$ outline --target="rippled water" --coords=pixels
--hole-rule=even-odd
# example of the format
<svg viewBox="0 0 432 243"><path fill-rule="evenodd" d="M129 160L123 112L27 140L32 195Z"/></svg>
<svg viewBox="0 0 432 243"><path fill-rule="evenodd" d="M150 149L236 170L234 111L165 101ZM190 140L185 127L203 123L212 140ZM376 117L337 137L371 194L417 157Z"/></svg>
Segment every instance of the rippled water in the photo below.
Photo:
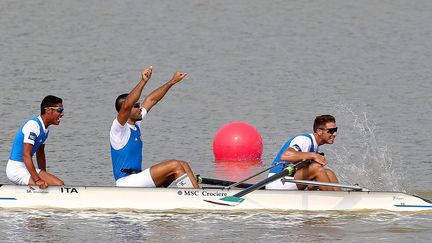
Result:
<svg viewBox="0 0 432 243"><path fill-rule="evenodd" d="M330 113L336 116L339 129L335 145L322 147L330 163L343 183L357 183L365 187L380 190L399 190L432 198L430 175L432 171L431 137L426 134L431 129L432 51L432 1L191 1L5 1L0 1L0 158L0 171L4 171L12 140L18 127L29 117L37 114L41 98L50 93L64 98L65 115L60 126L52 128L46 148L48 170L62 178L69 185L113 185L109 148L108 130L116 114L113 105L116 95L130 91L138 80L141 68L153 64L155 73L144 91L145 95L169 79L176 69L188 72L188 78L175 86L163 100L146 117L143 130L145 167L166 159L175 158L189 161L197 174L226 179L239 179L268 166L284 141L297 133L309 132L315 115ZM391 242L403 241L428 242L432 226L430 214L398 214L383 212L335 213L269 212L244 213L186 212L169 213L32 210L14 211L2 210L0 241L172 241L233 241L358 242L365 240ZM263 162L252 164L226 164L213 162L212 141L217 130L229 121L246 121L260 130L264 145ZM0 173L0 183L9 183L4 173Z"/></svg>
<svg viewBox="0 0 432 243"><path fill-rule="evenodd" d="M180 241L191 241L206 242L219 240L228 242L235 241L317 242L340 241L358 242L383 240L387 242L399 242L400 238L422 242L427 242L430 238L431 214L417 213L362 212L349 213L331 212L326 213L318 212L280 212L262 211L258 213L249 212L245 213L207 212L194 212L184 211L172 212L108 211L89 211L27 210L23 211L5 211L3 216L11 219L4 223L2 241L31 241L35 239L42 239L49 234L49 240L66 242L89 241L105 242L114 239L121 241L151 241L155 242Z"/></svg>

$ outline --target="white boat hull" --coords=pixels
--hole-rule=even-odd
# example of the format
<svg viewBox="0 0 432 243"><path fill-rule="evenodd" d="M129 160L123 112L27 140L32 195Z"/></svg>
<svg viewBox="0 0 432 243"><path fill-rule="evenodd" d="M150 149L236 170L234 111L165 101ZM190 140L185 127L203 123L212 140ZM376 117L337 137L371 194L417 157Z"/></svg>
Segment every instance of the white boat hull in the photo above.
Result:
<svg viewBox="0 0 432 243"><path fill-rule="evenodd" d="M129 188L107 187L85 187L81 186L73 187L50 187L46 190L31 189L27 186L1 185L0 190L0 208L55 208L78 209L127 209L150 210L271 210L372 210L411 211L432 210L432 205L428 200L398 192L348 191L333 192L329 191L296 191L274 190L258 190L244 196L245 201L236 206L227 206L210 203L203 200L214 200L237 193L241 189L195 189L173 188Z"/></svg>

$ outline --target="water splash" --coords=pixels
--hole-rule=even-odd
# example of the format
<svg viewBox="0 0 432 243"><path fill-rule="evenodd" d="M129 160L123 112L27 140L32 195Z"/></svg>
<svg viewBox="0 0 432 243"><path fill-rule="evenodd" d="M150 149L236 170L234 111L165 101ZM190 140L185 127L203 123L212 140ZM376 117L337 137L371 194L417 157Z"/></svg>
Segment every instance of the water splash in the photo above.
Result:
<svg viewBox="0 0 432 243"><path fill-rule="evenodd" d="M345 105L337 105L335 115L337 119L337 125L341 128L337 140L337 146L333 145L327 152L330 152L329 156L331 159L330 165L334 168L341 182L353 184L356 183L363 187L374 190L384 191L385 190L406 191L404 183L405 179L404 174L397 170L403 166L395 166L396 156L387 145L383 145L381 141L377 140L375 131L376 127L375 123L368 119L366 112L358 114Z"/></svg>

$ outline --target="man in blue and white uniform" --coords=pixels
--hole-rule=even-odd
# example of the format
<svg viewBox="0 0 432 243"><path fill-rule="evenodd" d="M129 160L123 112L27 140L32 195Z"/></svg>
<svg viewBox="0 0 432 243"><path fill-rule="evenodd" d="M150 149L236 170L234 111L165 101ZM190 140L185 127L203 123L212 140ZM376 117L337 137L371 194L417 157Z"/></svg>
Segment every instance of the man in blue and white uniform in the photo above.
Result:
<svg viewBox="0 0 432 243"><path fill-rule="evenodd" d="M62 99L48 94L41 102L41 112L39 116L31 118L19 128L14 140L12 148L6 169L7 177L14 183L20 185L28 185L37 186L41 189L45 189L50 185L64 185L63 181L46 171L45 142L48 137L49 131L48 127L51 125L59 125L61 117L64 115L63 108ZM34 154L36 154L38 169L36 169L32 159Z"/></svg>
<svg viewBox="0 0 432 243"><path fill-rule="evenodd" d="M327 163L326 159L318 146L325 144L333 144L337 134L337 130L335 118L330 115L322 115L315 118L313 128L314 132L310 134L303 134L292 137L286 141L277 155L272 164L281 163L269 171L269 177L282 171L288 164L295 164L301 161L308 160L312 160L313 162L304 167L298 169L294 175L294 179L299 180L309 180L323 182L339 183L335 174L331 169L325 167ZM266 189L276 189L299 190L303 190L307 188L310 190L339 190L338 188L325 186L309 186L287 182L283 183L281 180L277 180L267 184Z"/></svg>
<svg viewBox="0 0 432 243"><path fill-rule="evenodd" d="M180 187L199 187L194 175L188 163L180 160L168 160L152 166L142 171L142 151L143 143L141 137L141 129L140 127L142 118L150 111L153 106L159 102L173 85L181 81L186 75L186 73L180 72L175 72L171 80L152 92L145 98L141 104L137 102L141 95L142 91L152 74L152 66L143 70L141 80L129 94L123 94L117 97L115 104L116 109L118 113L111 126L110 135L111 154L114 177L116 181L116 186L135 187L168 187L172 182Z"/></svg>

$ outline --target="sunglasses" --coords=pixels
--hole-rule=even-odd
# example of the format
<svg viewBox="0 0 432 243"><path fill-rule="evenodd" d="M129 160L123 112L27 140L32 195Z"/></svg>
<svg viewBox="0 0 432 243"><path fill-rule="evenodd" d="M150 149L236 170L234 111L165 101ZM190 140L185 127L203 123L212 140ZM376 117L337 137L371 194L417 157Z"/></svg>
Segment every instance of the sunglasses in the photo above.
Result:
<svg viewBox="0 0 432 243"><path fill-rule="evenodd" d="M136 103L135 103L133 107L136 108L140 108L140 103L138 102Z"/></svg>
<svg viewBox="0 0 432 243"><path fill-rule="evenodd" d="M63 113L64 109L65 108L57 107L48 107L44 108L47 109L55 110L59 113Z"/></svg>
<svg viewBox="0 0 432 243"><path fill-rule="evenodd" d="M318 129L326 131L330 134L335 134L333 133L337 132L338 128L336 127L334 128L318 128Z"/></svg>

